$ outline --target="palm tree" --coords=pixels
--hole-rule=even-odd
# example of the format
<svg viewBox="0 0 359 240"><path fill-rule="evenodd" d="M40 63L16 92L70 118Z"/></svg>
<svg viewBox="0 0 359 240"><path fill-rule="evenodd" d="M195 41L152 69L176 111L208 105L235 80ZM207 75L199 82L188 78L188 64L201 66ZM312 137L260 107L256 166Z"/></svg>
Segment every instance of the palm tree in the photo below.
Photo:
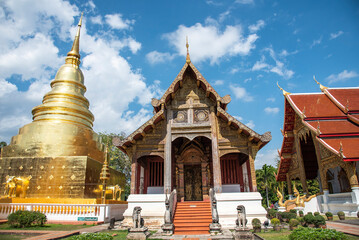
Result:
<svg viewBox="0 0 359 240"><path fill-rule="evenodd" d="M0 154L2 152L2 148L8 145L7 144L7 143L3 141L1 141L0 144Z"/></svg>
<svg viewBox="0 0 359 240"><path fill-rule="evenodd" d="M265 189L267 206L269 209L269 200L268 191L269 189L273 190L273 188L276 183L275 174L276 170L273 166L265 164L262 167L262 169L257 170L257 181L262 183Z"/></svg>

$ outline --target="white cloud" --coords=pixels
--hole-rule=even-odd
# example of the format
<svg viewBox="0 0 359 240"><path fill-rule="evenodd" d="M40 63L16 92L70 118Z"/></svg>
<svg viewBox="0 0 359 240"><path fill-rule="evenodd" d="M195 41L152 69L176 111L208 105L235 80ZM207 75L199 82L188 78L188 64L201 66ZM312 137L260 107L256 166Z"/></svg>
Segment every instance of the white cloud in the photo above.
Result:
<svg viewBox="0 0 359 240"><path fill-rule="evenodd" d="M151 51L153 52L149 52L146 56L147 61L151 64L164 63L168 61L170 61L176 56L171 54L166 52L164 53L156 51Z"/></svg>
<svg viewBox="0 0 359 240"><path fill-rule="evenodd" d="M246 126L252 129L256 128L255 127L255 125L253 121L253 120L251 120L245 124Z"/></svg>
<svg viewBox="0 0 359 240"><path fill-rule="evenodd" d="M236 0L235 3L242 4L254 4L254 0Z"/></svg>
<svg viewBox="0 0 359 240"><path fill-rule="evenodd" d="M200 62L209 60L211 65L212 64L218 63L222 58L240 55L244 56L250 54L251 50L255 48L254 42L259 38L256 34L251 34L247 36L243 36L241 25L232 26L227 24L223 31L214 23L208 23L205 25L198 23L189 27L182 25L180 25L176 31L169 33L163 35L163 38L167 40L175 49L178 55L186 56L185 40L187 35L189 39L191 61Z"/></svg>
<svg viewBox="0 0 359 240"><path fill-rule="evenodd" d="M230 70L230 74L234 74L238 72L239 70L239 68L233 68Z"/></svg>
<svg viewBox="0 0 359 240"><path fill-rule="evenodd" d="M265 26L265 22L262 20L258 20L256 24L250 25L248 28L251 33L254 33L258 31Z"/></svg>
<svg viewBox="0 0 359 240"><path fill-rule="evenodd" d="M272 98L267 98L266 101L269 102L275 102L275 98L271 97Z"/></svg>
<svg viewBox="0 0 359 240"><path fill-rule="evenodd" d="M274 108L270 107L267 107L263 110L268 114L277 114L279 112L279 108L275 107Z"/></svg>
<svg viewBox="0 0 359 240"><path fill-rule="evenodd" d="M275 149L269 149L267 150L263 150L258 153L255 160L255 169L261 169L264 164L271 165L275 167L276 167L276 163L278 156L278 151Z"/></svg>
<svg viewBox="0 0 359 240"><path fill-rule="evenodd" d="M339 31L335 33L331 33L329 39L332 40L337 38L343 34L344 34L344 32L340 30L341 31Z"/></svg>
<svg viewBox="0 0 359 240"><path fill-rule="evenodd" d="M234 95L237 99L240 99L246 102L248 102L253 101L253 97L246 91L246 89L241 87L237 85L232 85L231 83L230 88Z"/></svg>
<svg viewBox="0 0 359 240"><path fill-rule="evenodd" d="M242 121L244 119L242 117L238 116L232 116L239 121Z"/></svg>
<svg viewBox="0 0 359 240"><path fill-rule="evenodd" d="M318 39L313 40L312 44L311 44L310 48L312 48L317 45L321 44L322 40L322 36Z"/></svg>
<svg viewBox="0 0 359 240"><path fill-rule="evenodd" d="M343 72L336 74L332 74L325 79L328 81L329 85L330 84L335 82L344 81L348 79L358 77L359 75L359 74L354 71L350 71L344 70Z"/></svg>
<svg viewBox="0 0 359 240"><path fill-rule="evenodd" d="M291 55L292 55L296 54L300 51L296 50L292 52L288 52L287 50L283 49L278 55L281 57L285 57Z"/></svg>
<svg viewBox="0 0 359 240"><path fill-rule="evenodd" d="M222 80L216 80L213 85L218 86L225 84L224 83L224 81Z"/></svg>
<svg viewBox="0 0 359 240"><path fill-rule="evenodd" d="M121 30L125 29L129 29L134 23L135 22L134 20L122 19L122 15L120 14L109 14L105 16L106 23L111 27L111 28Z"/></svg>
<svg viewBox="0 0 359 240"><path fill-rule="evenodd" d="M0 79L0 98L12 92L17 91L17 86L3 79Z"/></svg>
<svg viewBox="0 0 359 240"><path fill-rule="evenodd" d="M244 81L244 83L250 82L252 79L253 78L246 78Z"/></svg>
<svg viewBox="0 0 359 240"><path fill-rule="evenodd" d="M279 60L278 59L274 50L270 47L265 49L264 50L269 53L270 56L275 63L275 65L271 65L267 63L266 64L266 60L265 56L262 56L261 59L254 64L251 70L254 71L259 71L259 70L267 72L272 72L277 74L281 76L286 79L290 79L294 74L294 71L291 70L287 68L283 62Z"/></svg>
<svg viewBox="0 0 359 240"><path fill-rule="evenodd" d="M103 23L102 16L98 15L97 16L91 17L90 20L92 23L102 25Z"/></svg>

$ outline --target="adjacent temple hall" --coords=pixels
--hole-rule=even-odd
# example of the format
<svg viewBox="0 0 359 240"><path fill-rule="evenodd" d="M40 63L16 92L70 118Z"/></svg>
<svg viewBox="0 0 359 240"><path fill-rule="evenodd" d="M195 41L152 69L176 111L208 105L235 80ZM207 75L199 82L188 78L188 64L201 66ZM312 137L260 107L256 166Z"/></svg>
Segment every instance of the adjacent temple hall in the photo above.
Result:
<svg viewBox="0 0 359 240"><path fill-rule="evenodd" d="M220 221L225 221L225 217L230 217L231 225L234 225L238 201L247 201L247 216L264 217L265 211L261 204L261 197L257 190L254 162L258 151L271 140L270 131L260 135L227 113L227 106L231 100L229 95L221 97L196 68L192 63L189 55L187 42L187 52L186 63L168 89L160 99L151 99L155 115L123 141L114 141L118 148L127 154L132 161L131 194L128 199L129 206L124 218L132 216L133 206L138 205L142 207L143 215L153 221L158 217L158 221L163 221L164 205L164 198L159 196L177 189L177 201L208 201L209 189L213 188L217 196ZM231 202L233 206L228 205L221 210L221 196ZM249 204L254 204L251 209Z"/></svg>
<svg viewBox="0 0 359 240"><path fill-rule="evenodd" d="M358 182L359 170L359 88L328 88L317 82L322 92L293 94L283 91L285 105L284 126L282 131L283 135L283 142L280 153L281 158L276 181L287 181L289 194L293 194L291 180L300 180L304 192L308 194L307 180L318 180L321 192L315 199L315 208L309 211L334 212L343 211L348 215L356 216L359 209L359 186Z"/></svg>

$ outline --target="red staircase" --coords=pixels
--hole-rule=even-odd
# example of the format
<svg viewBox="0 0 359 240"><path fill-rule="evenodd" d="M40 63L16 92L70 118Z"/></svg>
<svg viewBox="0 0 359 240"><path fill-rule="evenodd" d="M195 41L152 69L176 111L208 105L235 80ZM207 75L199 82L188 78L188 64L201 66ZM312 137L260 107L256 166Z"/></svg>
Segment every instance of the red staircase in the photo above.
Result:
<svg viewBox="0 0 359 240"><path fill-rule="evenodd" d="M210 202L206 201L191 201L189 202L177 202L177 205L174 217L174 224L175 228L174 233L176 235L190 235L209 234L209 225L212 221L211 210Z"/></svg>

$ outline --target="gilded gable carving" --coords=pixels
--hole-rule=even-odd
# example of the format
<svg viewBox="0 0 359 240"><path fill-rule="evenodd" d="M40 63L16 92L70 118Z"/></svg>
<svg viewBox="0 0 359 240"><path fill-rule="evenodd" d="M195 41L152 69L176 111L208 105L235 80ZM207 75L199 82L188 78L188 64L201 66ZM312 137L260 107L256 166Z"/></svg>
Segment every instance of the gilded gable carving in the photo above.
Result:
<svg viewBox="0 0 359 240"><path fill-rule="evenodd" d="M200 108L207 108L210 106L214 106L216 102L214 102L207 97L205 91L197 86L197 80L192 77L188 75L184 78L183 86L176 93L171 103L172 109L177 109Z"/></svg>
<svg viewBox="0 0 359 240"><path fill-rule="evenodd" d="M179 110L181 111L174 110L173 113L173 118L175 123L184 123L188 122L188 117L187 110Z"/></svg>
<svg viewBox="0 0 359 240"><path fill-rule="evenodd" d="M195 110L194 113L194 122L197 123L204 122L208 122L209 118L209 112L208 110L204 110L200 109L202 110Z"/></svg>

